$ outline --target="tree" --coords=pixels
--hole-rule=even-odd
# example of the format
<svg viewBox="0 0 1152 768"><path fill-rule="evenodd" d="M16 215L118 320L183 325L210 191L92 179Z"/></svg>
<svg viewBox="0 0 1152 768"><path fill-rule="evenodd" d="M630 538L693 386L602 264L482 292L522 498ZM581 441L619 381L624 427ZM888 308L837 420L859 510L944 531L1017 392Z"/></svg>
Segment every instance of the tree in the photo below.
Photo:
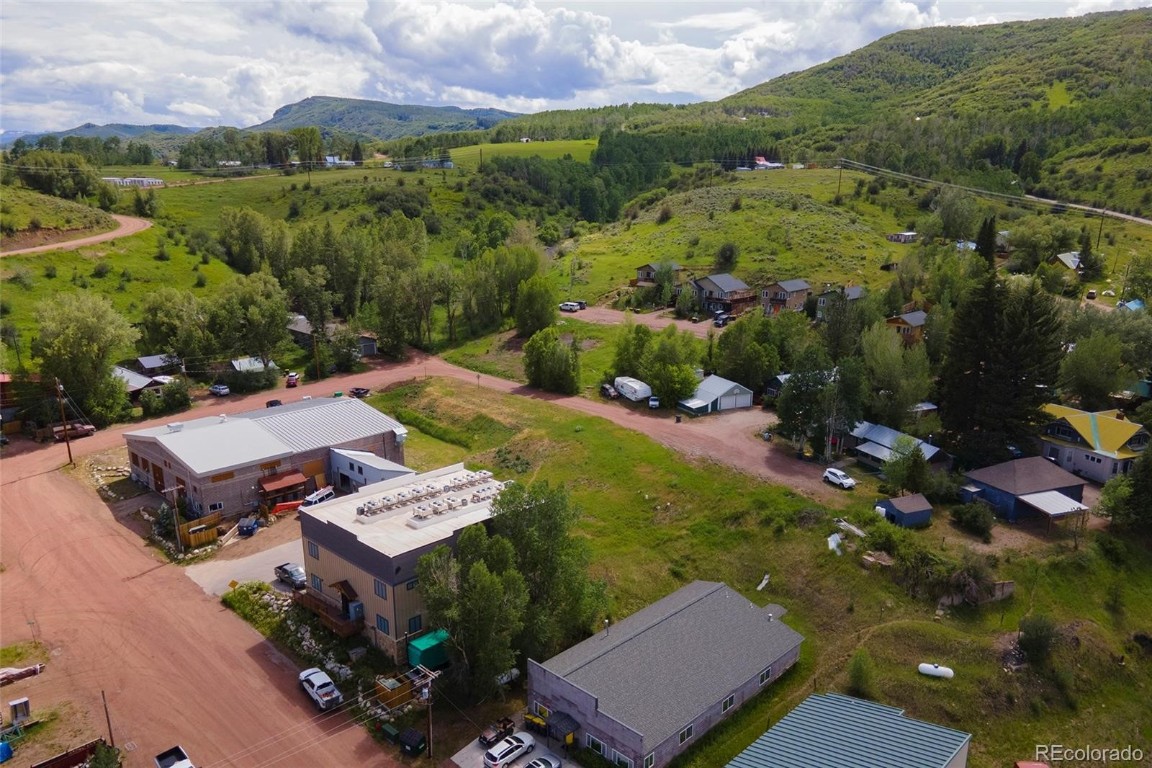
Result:
<svg viewBox="0 0 1152 768"><path fill-rule="evenodd" d="M907 435L901 435L896 441L891 450L891 454L884 464L884 473L890 486L912 493L922 493L928 486L930 469L918 442Z"/></svg>
<svg viewBox="0 0 1152 768"><path fill-rule="evenodd" d="M354 162L358 166L362 165L364 160L364 153L363 148L358 138L354 143L350 155L350 160Z"/></svg>
<svg viewBox="0 0 1152 768"><path fill-rule="evenodd" d="M1100 513L1110 518L1113 525L1138 531L1152 531L1152 453L1146 451L1134 461L1128 474L1114 476L1106 483L1101 492L1099 508Z"/></svg>
<svg viewBox="0 0 1152 768"><path fill-rule="evenodd" d="M855 696L866 699L876 699L875 686L875 666L868 652L863 649L858 649L853 655L850 661L848 671L849 679L848 692Z"/></svg>
<svg viewBox="0 0 1152 768"><path fill-rule="evenodd" d="M935 198L934 209L940 220L943 237L955 240L966 240L970 238L976 214L974 199L967 193L955 187L947 187Z"/></svg>
<svg viewBox="0 0 1152 768"><path fill-rule="evenodd" d="M258 356L266 366L272 359L273 350L289 338L287 329L288 303L286 293L271 275L261 272L237 278L221 286L214 297L207 304L207 325L223 350L236 354Z"/></svg>
<svg viewBox="0 0 1152 768"><path fill-rule="evenodd" d="M517 569L523 575L529 598L524 627L517 644L525 658L548 658L586 636L605 608L603 584L591 581L587 575L588 553L584 539L573 537L572 532L581 514L562 487L553 487L544 482L535 482L528 486L516 484L504 489L493 503L492 531L508 540L515 555Z"/></svg>
<svg viewBox="0 0 1152 768"><path fill-rule="evenodd" d="M676 297L675 308L676 314L678 318L687 318L697 315L698 309L695 293L684 286Z"/></svg>
<svg viewBox="0 0 1152 768"><path fill-rule="evenodd" d="M38 333L31 346L32 354L41 360L40 370L43 381L50 383L58 379L69 395L79 401L94 420L103 413L108 420L119 416L127 404L126 395L121 381L112 375L112 362L131 352L139 334L124 317L117 312L107 298L82 291L61 292L36 305Z"/></svg>
<svg viewBox="0 0 1152 768"><path fill-rule="evenodd" d="M1051 618L1044 614L1031 614L1021 619L1019 627L1020 631L1018 642L1020 648L1030 663L1036 666L1044 666L1048 661L1057 638L1057 629Z"/></svg>
<svg viewBox="0 0 1152 768"><path fill-rule="evenodd" d="M45 194L68 199L85 198L95 192L100 182L94 170L82 155L74 153L64 153L52 151L36 150L22 154L16 173L20 181L29 188Z"/></svg>
<svg viewBox="0 0 1152 768"><path fill-rule="evenodd" d="M323 142L319 128L315 126L292 128L289 133L293 141L299 161L306 169L310 182L310 173L314 164L322 160Z"/></svg>
<svg viewBox="0 0 1152 768"><path fill-rule="evenodd" d="M992 215L983 219L976 241L976 251L987 263L990 268L994 269L997 246L997 230L996 217Z"/></svg>
<svg viewBox="0 0 1152 768"><path fill-rule="evenodd" d="M875 421L898 430L909 419L909 408L927 397L932 385L931 373L924 345L905 346L899 337L884 322L877 322L863 334L860 341L868 382L868 413Z"/></svg>
<svg viewBox="0 0 1152 768"><path fill-rule="evenodd" d="M217 342L206 327L206 307L191 291L174 288L170 286L162 286L145 294L141 301L141 321L136 325L140 332L141 347L150 354L169 354L179 358L187 364L196 359L209 356L215 351Z"/></svg>
<svg viewBox="0 0 1152 768"><path fill-rule="evenodd" d="M679 332L675 325L670 325L653 337L651 342L647 345L640 363L641 379L650 385L654 394L663 404L671 406L694 393L699 382L695 372L699 357L698 340L690 331Z"/></svg>
<svg viewBox="0 0 1152 768"><path fill-rule="evenodd" d="M1100 279L1104 273L1104 263L1093 247L1091 233L1086 229L1082 229L1079 236L1079 245L1080 271L1084 280L1090 281Z"/></svg>
<svg viewBox="0 0 1152 768"><path fill-rule="evenodd" d="M785 384L777 401L777 414L780 421L777 431L795 441L798 450L803 451L805 444L810 441L815 451L823 451L828 433L826 406L824 394L833 375L830 369L830 364L822 350L814 346L806 351Z"/></svg>
<svg viewBox="0 0 1152 768"><path fill-rule="evenodd" d="M718 250L714 262L714 271L718 273L725 273L730 272L735 268L738 257L738 248L733 242L725 242Z"/></svg>
<svg viewBox="0 0 1152 768"><path fill-rule="evenodd" d="M645 325L636 324L627 314L617 335L612 373L612 377L627 376L637 378L641 376L641 363L648 345L652 341L653 331Z"/></svg>
<svg viewBox="0 0 1152 768"><path fill-rule="evenodd" d="M776 349L768 343L758 341L758 326L768 321L758 313L748 313L740 318L720 336L717 343L718 349L715 362L716 371L720 376L744 385L756 393L762 393L768 381L779 372L780 361Z"/></svg>
<svg viewBox="0 0 1152 768"><path fill-rule="evenodd" d="M566 394L576 394L579 390L579 358L575 342L566 345L561 339L555 327L549 327L536 332L524 346L524 366L529 385L543 390Z"/></svg>
<svg viewBox="0 0 1152 768"><path fill-rule="evenodd" d="M969 550L965 550L960 563L949 577L949 584L955 594L961 595L966 602L972 605L977 605L992 595L994 584L993 576L987 560Z"/></svg>
<svg viewBox="0 0 1152 768"><path fill-rule="evenodd" d="M551 282L543 274L537 274L520 283L517 293L515 308L515 316L518 335L529 338L538 331L554 324L557 318L557 293Z"/></svg>
<svg viewBox="0 0 1152 768"><path fill-rule="evenodd" d="M1090 336L1077 342L1074 348L1068 352L1061 363L1060 382L1064 391L1076 399L1083 410L1094 411L1108 408L1111 394L1120 390L1131 381L1133 374L1123 363L1123 349L1119 338L1097 331Z"/></svg>

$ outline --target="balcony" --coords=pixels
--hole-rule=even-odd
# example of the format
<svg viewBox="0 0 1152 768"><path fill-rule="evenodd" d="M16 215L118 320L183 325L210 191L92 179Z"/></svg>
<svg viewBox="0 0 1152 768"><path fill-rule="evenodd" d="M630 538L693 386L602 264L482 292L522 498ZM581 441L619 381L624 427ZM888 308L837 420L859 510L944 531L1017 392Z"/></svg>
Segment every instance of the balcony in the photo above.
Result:
<svg viewBox="0 0 1152 768"><path fill-rule="evenodd" d="M350 619L343 614L340 607L328 602L321 597L309 591L293 592L293 602L305 608L316 615L324 626L340 637L346 639L364 631L364 619Z"/></svg>

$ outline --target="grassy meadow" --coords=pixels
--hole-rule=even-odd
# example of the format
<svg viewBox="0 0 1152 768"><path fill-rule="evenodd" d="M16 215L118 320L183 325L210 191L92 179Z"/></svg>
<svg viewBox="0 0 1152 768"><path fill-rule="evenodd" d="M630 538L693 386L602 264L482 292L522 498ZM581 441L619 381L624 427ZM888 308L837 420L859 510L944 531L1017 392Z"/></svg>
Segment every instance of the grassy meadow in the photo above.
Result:
<svg viewBox="0 0 1152 768"><path fill-rule="evenodd" d="M406 451L408 463L419 470L461 460L524 483L540 480L565 486L584 512L577 533L589 544L592 574L607 583L613 618L625 616L695 579L722 580L757 603L776 602L788 609L787 622L807 637L800 663L788 676L725 722L681 761L682 768L713 768L724 764L812 691L848 690L847 663L856 650L865 649L874 661L873 694L877 701L905 708L908 714L974 733L971 767L1001 766L1029 756L1036 742L1075 743L1089 733L1093 744L1152 744L1152 727L1142 715L1152 677L1152 659L1131 640L1135 632L1152 633L1152 555L1134 546L1084 542L1078 552L1065 539L1036 537L996 552L997 576L1017 580L1016 597L981 609L956 608L937 618L934 604L910 597L883 572L863 569L854 553L836 558L825 545L833 513L868 525L872 495L852 494L846 508L832 512L787 488L768 485L708 461L691 461L629 430L543 402L472 388L461 382L430 378L371 397L372 404L404 419L411 429ZM1002 657L1024 614L1046 612L1062 627L1053 672L1005 671ZM964 534L941 536L948 523L940 519L915 536L953 559L967 546ZM923 660L949 665L957 671L951 682L918 675L916 665ZM772 578L764 593L754 591L765 572Z"/></svg>
<svg viewBox="0 0 1152 768"><path fill-rule="evenodd" d="M95 232L106 231L115 228L115 221L104 212L96 208L57 198L48 197L24 188L5 186L0 201L0 228L6 237L13 233L39 229L65 231L88 230Z"/></svg>

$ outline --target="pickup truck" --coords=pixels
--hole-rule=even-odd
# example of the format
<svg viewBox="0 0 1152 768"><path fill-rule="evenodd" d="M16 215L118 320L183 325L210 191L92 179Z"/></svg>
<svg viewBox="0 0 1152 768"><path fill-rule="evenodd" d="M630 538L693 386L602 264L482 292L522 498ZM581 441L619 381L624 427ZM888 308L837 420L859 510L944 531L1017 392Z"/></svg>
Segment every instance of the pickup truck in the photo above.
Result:
<svg viewBox="0 0 1152 768"><path fill-rule="evenodd" d="M310 668L300 673L299 678L302 687L320 710L325 711L340 706L343 702L342 694L335 686L328 674L317 668Z"/></svg>
<svg viewBox="0 0 1152 768"><path fill-rule="evenodd" d="M157 768L195 768L193 764L181 746L175 746L153 757Z"/></svg>
<svg viewBox="0 0 1152 768"><path fill-rule="evenodd" d="M513 720L509 718L503 718L485 728L479 737L479 743L485 747L489 747L499 742L505 738L513 734L515 728Z"/></svg>

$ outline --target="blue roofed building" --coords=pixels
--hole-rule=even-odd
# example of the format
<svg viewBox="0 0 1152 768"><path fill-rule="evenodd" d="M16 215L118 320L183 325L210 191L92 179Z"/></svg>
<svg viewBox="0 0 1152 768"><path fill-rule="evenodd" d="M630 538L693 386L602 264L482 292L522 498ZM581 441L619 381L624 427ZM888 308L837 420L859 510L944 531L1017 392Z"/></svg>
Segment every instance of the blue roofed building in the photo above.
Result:
<svg viewBox="0 0 1152 768"><path fill-rule="evenodd" d="M971 734L907 717L901 709L834 693L811 695L727 764L727 768L966 768Z"/></svg>
<svg viewBox="0 0 1152 768"><path fill-rule="evenodd" d="M853 441L858 462L879 470L892 457L892 450L900 438L906 438L918 447L930 466L946 466L950 457L938 447L885 426L863 421L857 423L849 436L849 441Z"/></svg>

